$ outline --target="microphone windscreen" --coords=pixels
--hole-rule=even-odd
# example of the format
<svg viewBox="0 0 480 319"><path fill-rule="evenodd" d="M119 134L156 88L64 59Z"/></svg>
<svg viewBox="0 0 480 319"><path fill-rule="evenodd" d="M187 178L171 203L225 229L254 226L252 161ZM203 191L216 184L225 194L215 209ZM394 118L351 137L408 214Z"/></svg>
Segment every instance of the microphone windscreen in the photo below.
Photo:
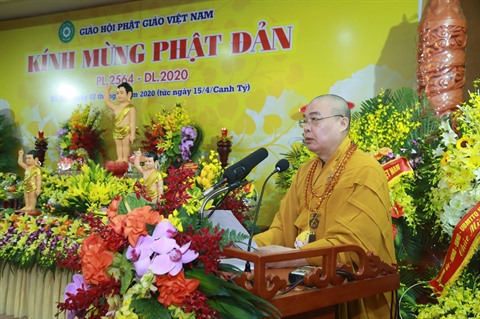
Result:
<svg viewBox="0 0 480 319"><path fill-rule="evenodd" d="M286 171L289 167L290 166L289 161L285 159L282 159L277 162L276 167L277 172L282 172Z"/></svg>
<svg viewBox="0 0 480 319"><path fill-rule="evenodd" d="M231 166L225 169L224 174L224 178L226 178L228 183L231 183L237 181L243 180L251 171L255 167L267 157L268 157L268 151L264 148L260 148L238 162Z"/></svg>

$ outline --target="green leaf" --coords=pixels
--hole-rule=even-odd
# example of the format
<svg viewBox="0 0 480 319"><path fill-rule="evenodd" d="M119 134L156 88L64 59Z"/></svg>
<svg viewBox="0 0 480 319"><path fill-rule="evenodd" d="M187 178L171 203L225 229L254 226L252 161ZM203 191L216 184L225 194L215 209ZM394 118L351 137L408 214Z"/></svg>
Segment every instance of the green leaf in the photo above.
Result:
<svg viewBox="0 0 480 319"><path fill-rule="evenodd" d="M157 299L153 298L144 299L133 299L130 305L130 309L132 309L137 314L141 314L141 318L146 319L160 319L158 318L167 319L172 319L170 312L163 305L159 303Z"/></svg>
<svg viewBox="0 0 480 319"><path fill-rule="evenodd" d="M199 290L206 294L212 307L222 313L222 318L247 318L251 319L258 318L280 318L280 314L278 310L267 301L238 286L227 281L212 274L206 274L200 269L195 269L184 273L187 278L195 278L200 280ZM244 317L245 313L248 313L248 317Z"/></svg>
<svg viewBox="0 0 480 319"><path fill-rule="evenodd" d="M137 199L136 194L132 193L130 193L123 198L119 204L117 213L118 215L122 215L127 214L134 209L140 207L151 205L147 200L142 197L138 198Z"/></svg>
<svg viewBox="0 0 480 319"><path fill-rule="evenodd" d="M120 264L120 268L119 266L121 277L121 295L125 294L129 287L132 281L134 273L134 268L133 263L126 258L126 249L123 255L122 253L122 258Z"/></svg>
<svg viewBox="0 0 480 319"><path fill-rule="evenodd" d="M254 311L249 311L249 307L244 307L246 306L242 302L238 302L238 300L233 300L229 298L210 298L207 302L212 308L222 313L222 318L248 319L257 318L261 318L256 315Z"/></svg>
<svg viewBox="0 0 480 319"><path fill-rule="evenodd" d="M231 296L228 290L223 285L225 280L217 277L211 273L207 274L201 269L194 269L185 272L185 276L190 279L194 278L200 280L200 285L199 290L206 294L207 297L214 296Z"/></svg>

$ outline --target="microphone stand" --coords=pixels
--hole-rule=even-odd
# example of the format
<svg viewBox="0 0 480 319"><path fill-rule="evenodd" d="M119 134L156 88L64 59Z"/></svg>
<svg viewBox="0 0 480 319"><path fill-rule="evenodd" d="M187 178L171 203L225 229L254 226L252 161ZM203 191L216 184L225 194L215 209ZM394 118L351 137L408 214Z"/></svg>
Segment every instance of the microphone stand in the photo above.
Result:
<svg viewBox="0 0 480 319"><path fill-rule="evenodd" d="M209 213L206 218L209 219L217 209L220 204L221 206L221 204L225 199L228 196L229 192L228 192L223 195L223 196L219 201Z"/></svg>
<svg viewBox="0 0 480 319"><path fill-rule="evenodd" d="M234 189L244 184L244 181L237 181L233 183L222 188L215 190L206 196L205 197L203 202L199 211L199 223L200 225L203 220L205 207L208 201L219 194L225 191L229 191Z"/></svg>
<svg viewBox="0 0 480 319"><path fill-rule="evenodd" d="M266 184L270 177L274 175L275 173L280 172L276 168L266 179L262 187L255 213L254 218L251 229L247 247L247 251L250 252L254 233L259 213L259 211L261 203L265 189ZM249 261L247 261L245 265L245 269L244 272L251 272L251 266Z"/></svg>

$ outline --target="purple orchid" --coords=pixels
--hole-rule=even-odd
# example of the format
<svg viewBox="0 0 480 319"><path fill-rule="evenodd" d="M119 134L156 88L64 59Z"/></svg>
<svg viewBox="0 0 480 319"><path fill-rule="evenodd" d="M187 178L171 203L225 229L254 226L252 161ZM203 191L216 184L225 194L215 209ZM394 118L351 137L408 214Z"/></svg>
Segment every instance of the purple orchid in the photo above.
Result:
<svg viewBox="0 0 480 319"><path fill-rule="evenodd" d="M154 242L151 249L157 253L152 262L152 273L160 275L168 273L173 276L177 275L182 269L184 263L188 263L196 259L199 254L189 249L191 242L189 242L181 247L176 242L174 239L165 236Z"/></svg>
<svg viewBox="0 0 480 319"><path fill-rule="evenodd" d="M177 230L173 224L167 220L157 224L153 232L152 236L140 236L135 247L129 246L127 250L126 257L133 262L137 276L141 277L147 273L151 267L153 274L164 274L168 272L173 275L178 274L182 268L184 263L190 262L198 257L198 253L189 250L190 242L181 247L176 242L174 238L177 234ZM153 259L151 258L153 253Z"/></svg>
<svg viewBox="0 0 480 319"><path fill-rule="evenodd" d="M153 252L151 249L151 247L154 241L154 238L150 236L140 236L137 242L136 247L129 246L126 253L126 257L134 263L134 267L137 275L140 277L147 273L151 264L151 260L150 258Z"/></svg>
<svg viewBox="0 0 480 319"><path fill-rule="evenodd" d="M194 142L193 142L197 135L197 133L193 127L189 126L187 127L182 127L181 131L182 133L182 137L181 142L179 146L179 148L181 152L182 158L184 161L188 161L190 159L190 155L191 155L190 149L194 144Z"/></svg>
<svg viewBox="0 0 480 319"><path fill-rule="evenodd" d="M188 161L190 158L191 154L190 149L193 145L193 141L189 140L187 140L180 145L179 148L181 152L182 158L184 161Z"/></svg>
<svg viewBox="0 0 480 319"><path fill-rule="evenodd" d="M182 127L181 131L182 133L182 139L195 139L197 134L193 127L189 126L187 127Z"/></svg>
<svg viewBox="0 0 480 319"><path fill-rule="evenodd" d="M166 220L164 220L157 224L153 232L152 236L155 240L165 236L165 237L170 238L172 238L176 236L178 232L176 228L170 221Z"/></svg>
<svg viewBox="0 0 480 319"><path fill-rule="evenodd" d="M65 128L60 129L58 132L57 130L56 136L59 138L63 135L67 133L69 131Z"/></svg>
<svg viewBox="0 0 480 319"><path fill-rule="evenodd" d="M65 301L67 298L76 298L74 297L79 289L86 290L88 289L85 281L83 276L79 274L74 274L73 277L73 283L69 283L65 288L64 297ZM67 310L67 319L74 319L76 316L78 319L82 319L85 318L85 313L76 311ZM68 295L66 294L70 294L70 297Z"/></svg>
<svg viewBox="0 0 480 319"><path fill-rule="evenodd" d="M156 227L153 233L153 237L157 240L152 244L151 248L156 254L152 261L152 272L155 274L164 274L169 273L172 275L178 274L182 268L184 263L188 263L194 260L198 257L198 253L191 250L189 250L190 242L180 247L173 238L177 233L177 229L167 220L159 223Z"/></svg>

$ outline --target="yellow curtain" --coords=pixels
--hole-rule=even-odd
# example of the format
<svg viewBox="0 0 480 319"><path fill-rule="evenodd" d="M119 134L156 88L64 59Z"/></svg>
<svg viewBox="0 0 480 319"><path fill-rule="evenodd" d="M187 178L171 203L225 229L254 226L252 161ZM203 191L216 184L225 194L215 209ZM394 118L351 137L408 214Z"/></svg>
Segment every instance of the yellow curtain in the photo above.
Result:
<svg viewBox="0 0 480 319"><path fill-rule="evenodd" d="M57 312L57 303L63 301L63 295L65 286L72 281L72 273L68 271L46 271L35 266L31 269L22 269L13 266L8 263L0 262L0 314L13 316L17 318L28 317L28 319L54 319ZM64 313L57 318L63 319L66 317Z"/></svg>

